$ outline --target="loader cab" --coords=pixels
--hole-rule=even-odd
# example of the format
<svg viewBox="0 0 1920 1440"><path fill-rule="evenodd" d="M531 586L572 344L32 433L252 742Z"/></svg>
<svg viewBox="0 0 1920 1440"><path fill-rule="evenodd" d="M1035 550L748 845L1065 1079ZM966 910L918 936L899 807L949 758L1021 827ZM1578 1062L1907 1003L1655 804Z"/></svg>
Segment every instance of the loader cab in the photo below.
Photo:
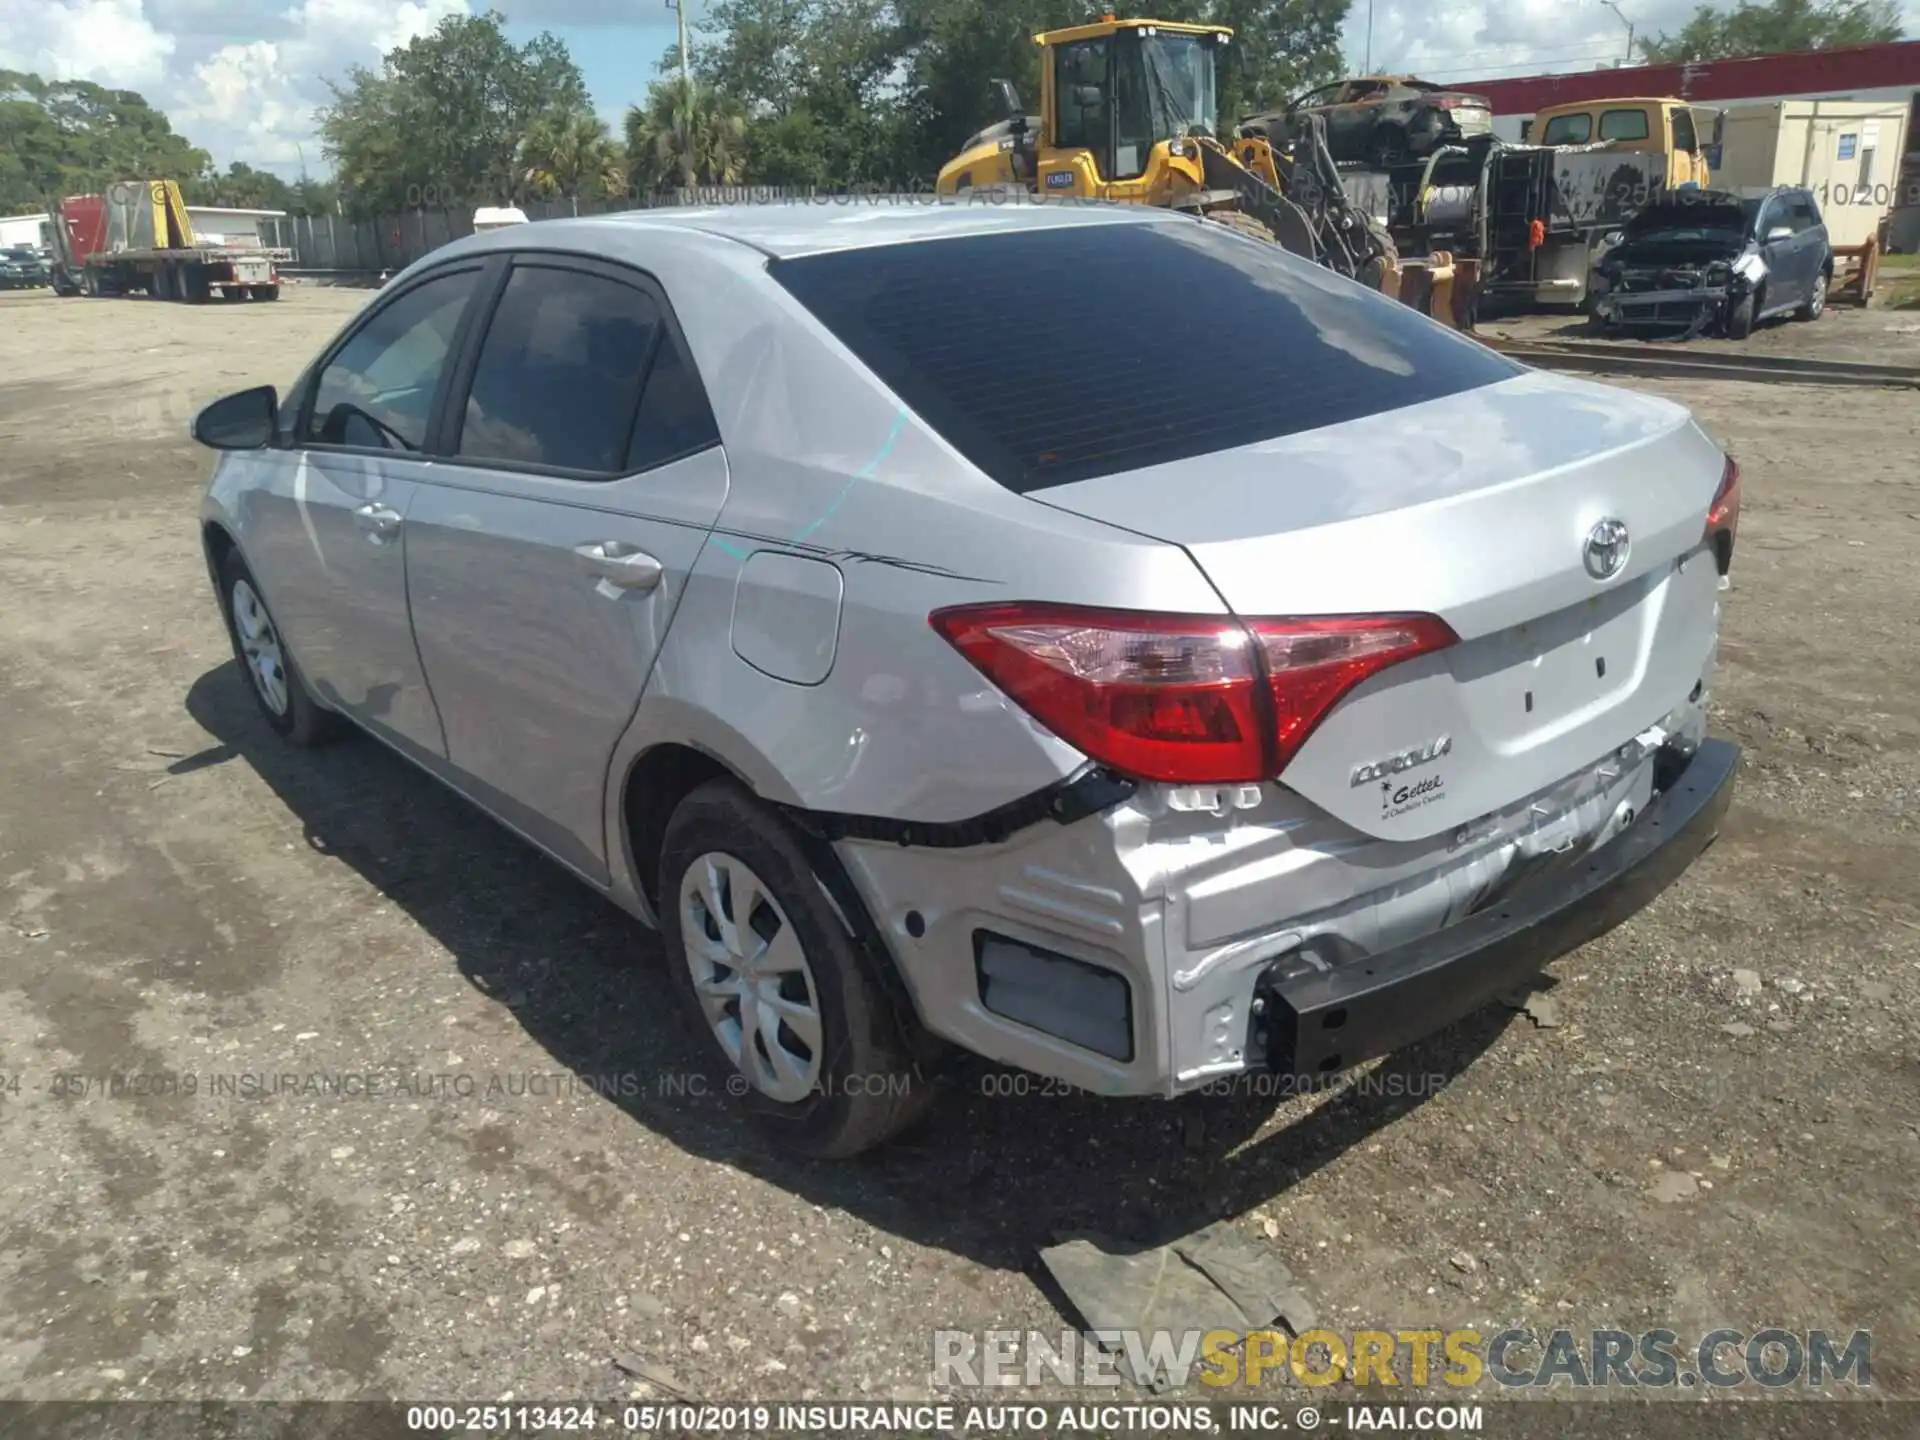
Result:
<svg viewBox="0 0 1920 1440"><path fill-rule="evenodd" d="M1195 135L1216 136L1218 127L1216 72L1219 51L1230 43L1231 32L1222 28L1154 21L1107 21L1035 36L1042 49L1041 136L1037 152L1037 186L1043 193L1141 200L1164 185L1169 143Z"/></svg>

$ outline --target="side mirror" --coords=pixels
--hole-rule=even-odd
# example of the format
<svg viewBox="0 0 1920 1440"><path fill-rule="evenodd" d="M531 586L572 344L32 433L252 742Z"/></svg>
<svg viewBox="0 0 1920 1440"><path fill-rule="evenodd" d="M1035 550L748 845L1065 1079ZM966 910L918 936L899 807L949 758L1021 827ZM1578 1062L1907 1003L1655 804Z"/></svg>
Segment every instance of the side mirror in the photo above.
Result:
<svg viewBox="0 0 1920 1440"><path fill-rule="evenodd" d="M218 450L242 450L264 448L273 442L277 422L277 392L274 386L265 385L234 393L209 404L195 418L191 428L192 438L210 448Z"/></svg>
<svg viewBox="0 0 1920 1440"><path fill-rule="evenodd" d="M1766 242L1771 243L1791 239L1795 233L1790 225L1775 225L1768 230L1765 237Z"/></svg>
<svg viewBox="0 0 1920 1440"><path fill-rule="evenodd" d="M991 82L999 94L1006 117L1017 125L1023 123L1026 117L1015 86L1009 79L997 78Z"/></svg>

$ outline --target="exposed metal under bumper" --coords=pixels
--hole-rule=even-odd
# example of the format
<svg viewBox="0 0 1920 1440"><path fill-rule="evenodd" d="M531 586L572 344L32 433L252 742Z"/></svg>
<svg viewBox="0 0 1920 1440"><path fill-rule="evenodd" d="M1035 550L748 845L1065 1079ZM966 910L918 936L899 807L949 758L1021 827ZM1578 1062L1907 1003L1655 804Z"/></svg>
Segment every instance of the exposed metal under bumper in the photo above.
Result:
<svg viewBox="0 0 1920 1440"><path fill-rule="evenodd" d="M1726 289L1696 289L1659 291L1613 292L1595 303L1595 311L1603 318L1621 325L1687 325L1703 313L1716 314L1728 300Z"/></svg>
<svg viewBox="0 0 1920 1440"><path fill-rule="evenodd" d="M1683 872L1717 837L1741 755L1738 745L1708 739L1632 826L1573 869L1557 871L1521 885L1487 910L1420 940L1346 965L1276 977L1262 984L1269 1066L1295 1076L1328 1075L1396 1050L1469 1015L1531 976L1550 961L1606 932L1645 906Z"/></svg>

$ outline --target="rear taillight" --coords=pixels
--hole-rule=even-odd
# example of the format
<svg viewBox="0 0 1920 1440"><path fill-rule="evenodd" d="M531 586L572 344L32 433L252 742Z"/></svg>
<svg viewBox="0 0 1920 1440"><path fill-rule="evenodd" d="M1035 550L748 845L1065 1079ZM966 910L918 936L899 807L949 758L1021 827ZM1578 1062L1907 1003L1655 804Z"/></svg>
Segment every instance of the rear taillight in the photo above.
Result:
<svg viewBox="0 0 1920 1440"><path fill-rule="evenodd" d="M1740 470L1736 461L1730 456L1725 459L1723 474L1706 517L1705 537L1713 544L1719 571L1723 575L1728 574L1741 505Z"/></svg>
<svg viewBox="0 0 1920 1440"><path fill-rule="evenodd" d="M1231 617L1168 615L1018 602L959 607L933 613L931 625L1007 695L1059 737L1101 764L1136 778L1183 784L1243 783L1278 775L1332 706L1364 678L1391 664L1454 642L1453 632L1434 616L1344 617L1239 622Z"/></svg>
<svg viewBox="0 0 1920 1440"><path fill-rule="evenodd" d="M1387 666L1454 644L1457 637L1447 623L1431 615L1380 617L1340 617L1249 621L1249 626L1261 648L1273 706L1275 752L1272 773L1283 770L1314 729L1339 700L1363 680Z"/></svg>

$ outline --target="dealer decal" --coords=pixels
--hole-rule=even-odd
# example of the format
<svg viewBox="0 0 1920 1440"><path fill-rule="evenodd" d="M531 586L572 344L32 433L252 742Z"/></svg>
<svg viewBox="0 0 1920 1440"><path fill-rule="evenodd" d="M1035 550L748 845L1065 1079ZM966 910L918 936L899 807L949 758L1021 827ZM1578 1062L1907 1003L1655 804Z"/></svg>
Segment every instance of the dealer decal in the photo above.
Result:
<svg viewBox="0 0 1920 1440"><path fill-rule="evenodd" d="M1393 819L1436 802L1444 798L1444 778L1438 774L1416 781L1398 783L1391 779L1380 781L1382 812L1381 819Z"/></svg>

